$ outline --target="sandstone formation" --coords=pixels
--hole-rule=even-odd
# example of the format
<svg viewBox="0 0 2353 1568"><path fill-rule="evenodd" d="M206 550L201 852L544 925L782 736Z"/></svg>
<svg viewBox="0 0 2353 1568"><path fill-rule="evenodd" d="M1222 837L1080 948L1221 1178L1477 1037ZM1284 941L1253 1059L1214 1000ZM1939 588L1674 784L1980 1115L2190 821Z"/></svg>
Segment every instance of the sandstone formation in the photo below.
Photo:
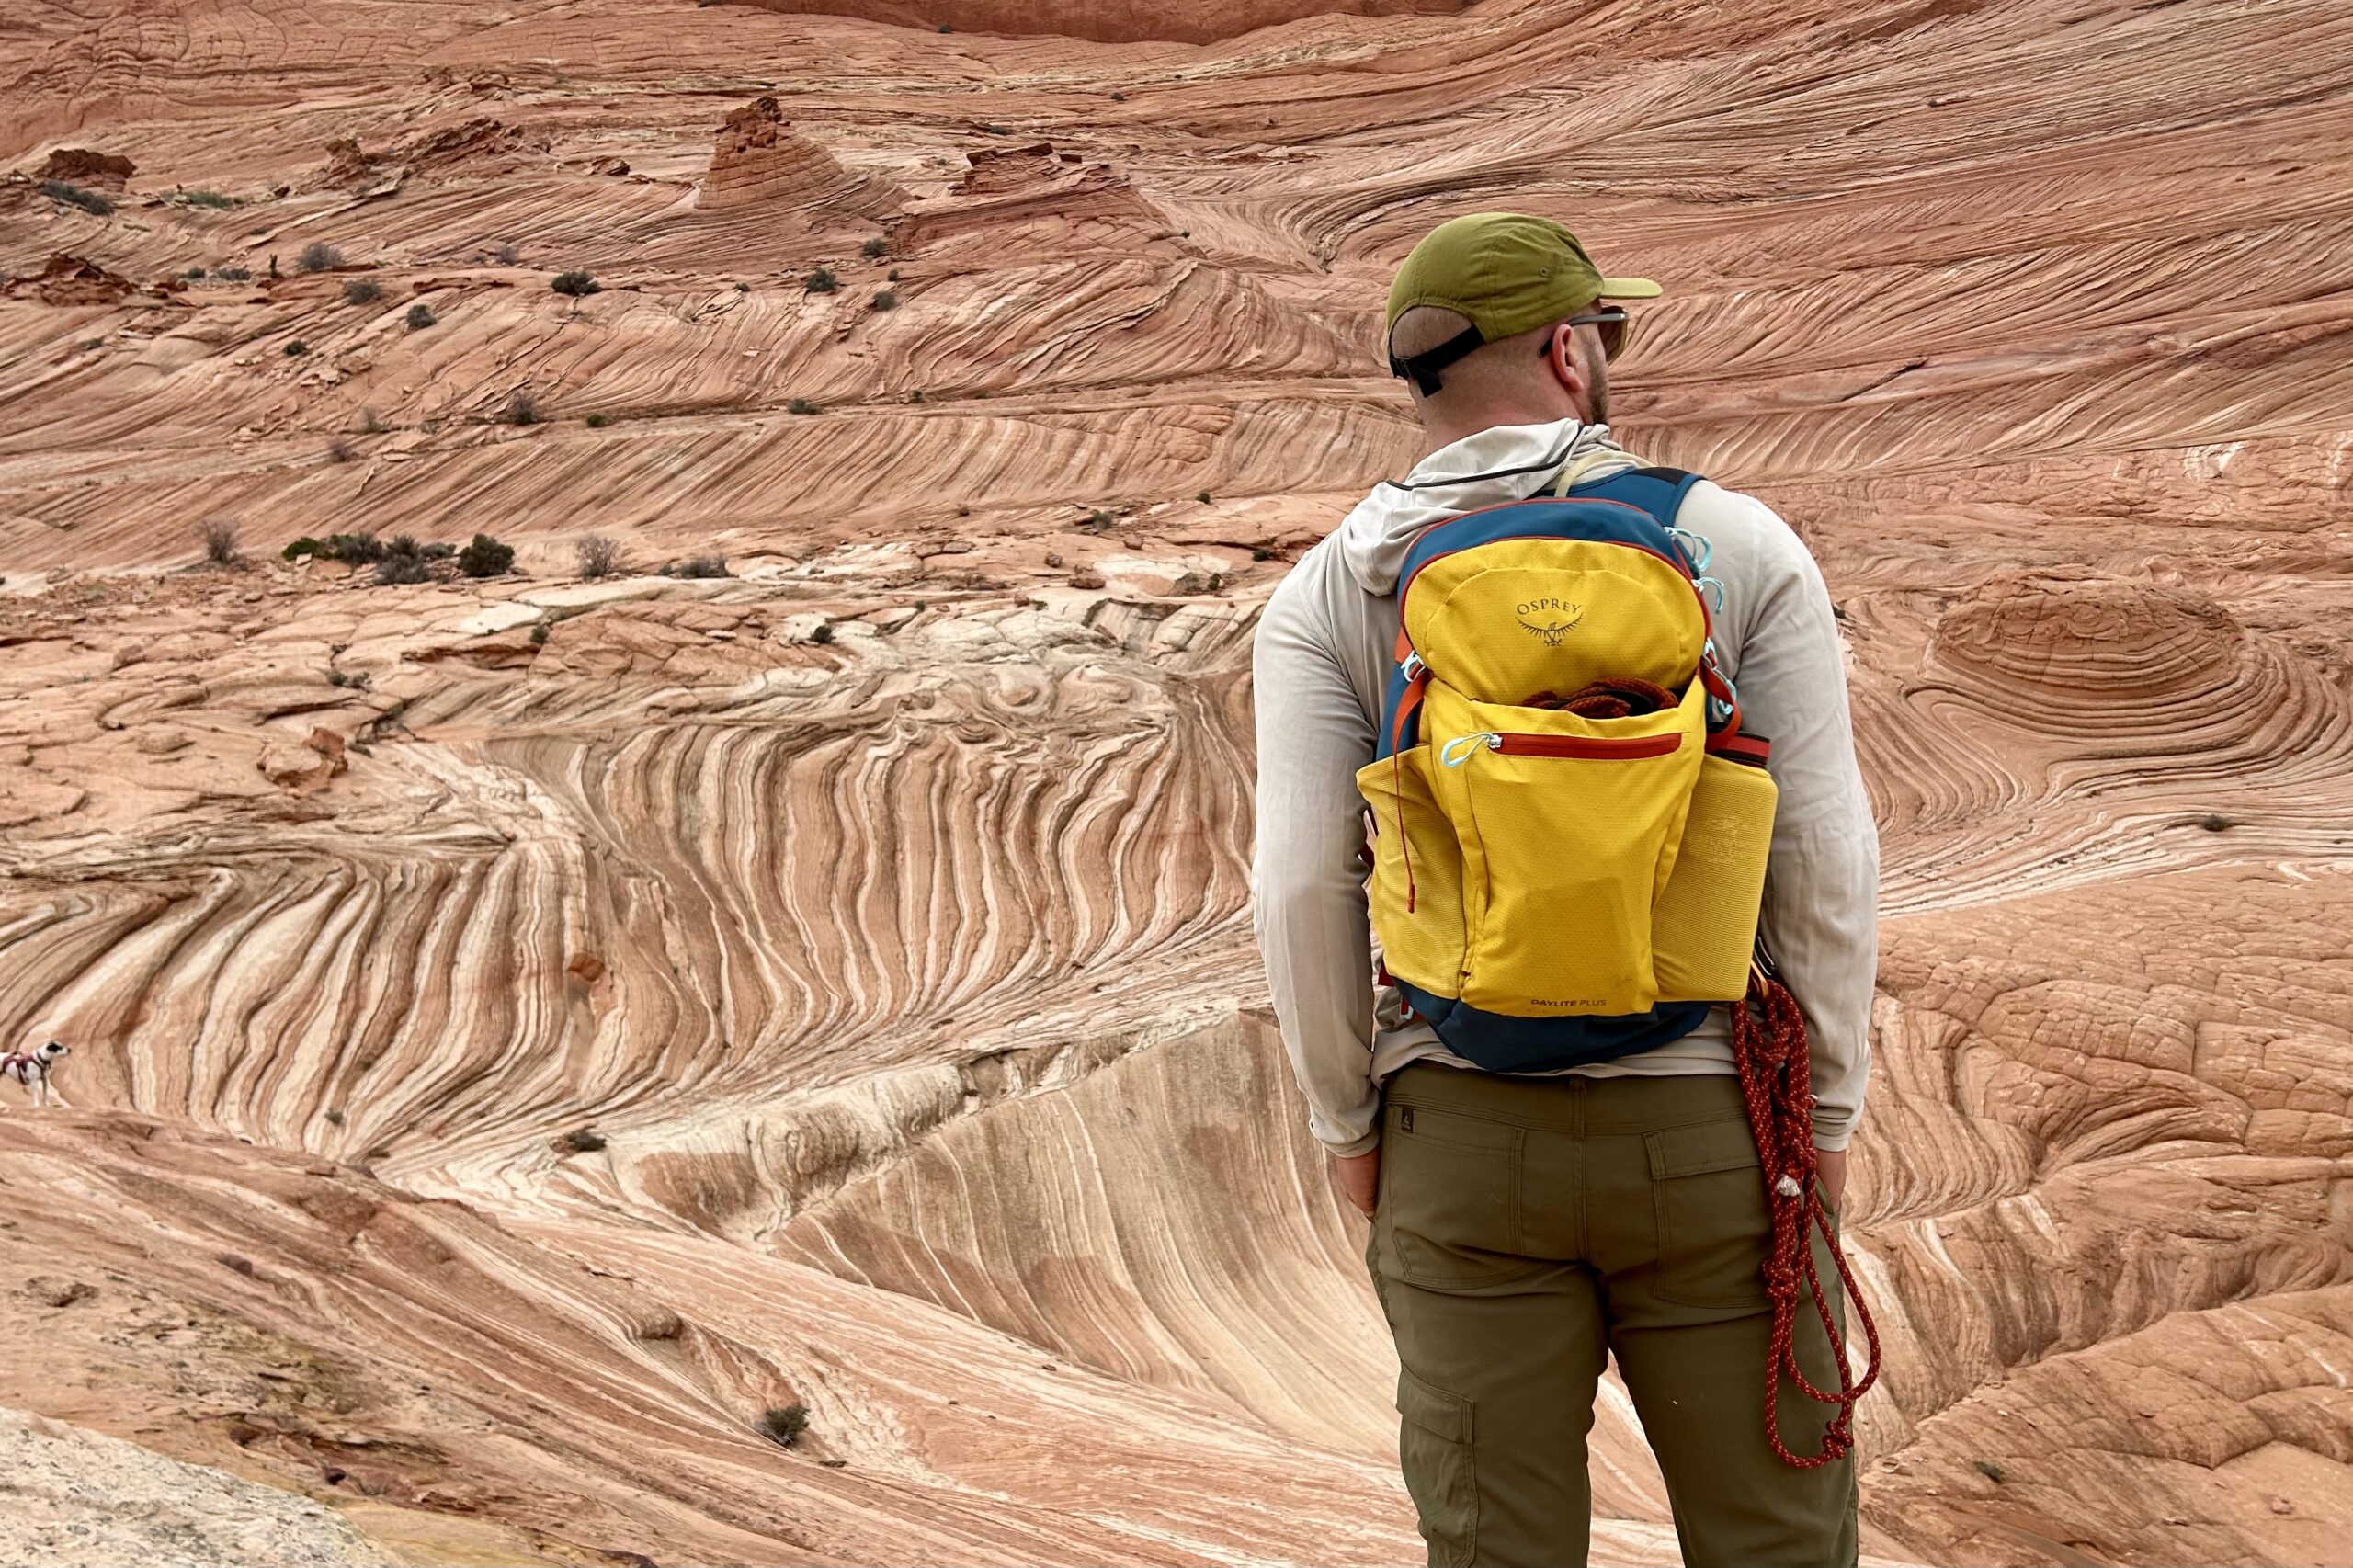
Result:
<svg viewBox="0 0 2353 1568"><path fill-rule="evenodd" d="M92 1434L43 1416L0 1410L0 1460L9 1478L7 1509L0 1517L0 1551L12 1562L53 1564L60 1568L114 1568L125 1562L167 1562L202 1568L244 1568L262 1562L302 1568L388 1564L395 1561L319 1504L202 1467L168 1460L135 1445Z"/></svg>
<svg viewBox="0 0 2353 1568"><path fill-rule="evenodd" d="M1461 10L1468 0L704 0L710 4L745 4L780 13L856 17L913 28L1001 34L1011 37L1055 35L1112 42L1159 40L1204 43L1280 24L1329 16L1452 15Z"/></svg>
<svg viewBox="0 0 2353 1568"><path fill-rule="evenodd" d="M707 173L697 194L697 206L714 211L738 210L765 223L797 222L813 228L831 222L882 219L896 211L904 198L883 178L853 176L814 142L793 134L774 96L765 96L729 115L720 129Z"/></svg>
<svg viewBox="0 0 2353 1568"><path fill-rule="evenodd" d="M1250 630L1286 566L1415 444L1373 344L1389 270L1432 222L1506 204L1567 217L1610 268L1666 280L1612 377L1626 442L1759 493L1804 532L1836 602L1885 860L1877 1061L1847 1219L1890 1358L1862 1414L1867 1550L1908 1562L2326 1562L2353 1537L2353 631L2349 630L2353 150L2338 0L1560 7L1540 4L778 4L101 0L31 11L1 40L0 460L0 1043L72 1042L52 1110L0 1086L1 1400L114 1457L129 1497L192 1464L205 1551L256 1539L347 1562L1397 1562L1415 1554L1359 1223L1329 1192L1277 1051L1248 928ZM1668 1505L1614 1389L1595 1436L1601 1555L1671 1561ZM420 553L413 583L282 547L342 533L459 546L484 531L515 547L514 571L476 580ZM40 1506L131 1551L142 1525L51 1490ZM578 580L594 538L619 568Z"/></svg>
<svg viewBox="0 0 2353 1568"><path fill-rule="evenodd" d="M46 180L62 180L87 187L117 192L123 190L136 167L129 158L85 148L60 147L51 151L38 171L38 177Z"/></svg>

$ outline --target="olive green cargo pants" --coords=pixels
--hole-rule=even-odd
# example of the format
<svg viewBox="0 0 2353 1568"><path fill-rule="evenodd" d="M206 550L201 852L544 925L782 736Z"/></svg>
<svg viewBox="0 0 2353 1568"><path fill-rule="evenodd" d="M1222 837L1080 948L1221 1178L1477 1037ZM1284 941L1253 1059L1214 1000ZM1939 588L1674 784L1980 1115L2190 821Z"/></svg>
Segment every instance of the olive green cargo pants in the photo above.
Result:
<svg viewBox="0 0 2353 1568"><path fill-rule="evenodd" d="M1597 1382L1612 1353L1664 1474L1687 1564L1852 1566L1859 1551L1853 1459L1808 1471L1788 1467L1770 1452L1762 1421L1770 1312L1760 1275L1770 1230L1758 1159L1735 1080L1726 1076L1508 1078L1423 1062L1404 1069L1386 1087L1377 1212L1367 1257L1400 1355L1401 1460L1432 1565L1584 1565L1591 1522L1586 1452ZM1813 1454L1834 1410L1783 1387L1781 1433L1793 1453ZM1818 1388L1837 1388L1830 1347L1810 1299L1800 1297L1799 1359ZM1816 1268L1835 1296L1837 1278L1817 1237Z"/></svg>

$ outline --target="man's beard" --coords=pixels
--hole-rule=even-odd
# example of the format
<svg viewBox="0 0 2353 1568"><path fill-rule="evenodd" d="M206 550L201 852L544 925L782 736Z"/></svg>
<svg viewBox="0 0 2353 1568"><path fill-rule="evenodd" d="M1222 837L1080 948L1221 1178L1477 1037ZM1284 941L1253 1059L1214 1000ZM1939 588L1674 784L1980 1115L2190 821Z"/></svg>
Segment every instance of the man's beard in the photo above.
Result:
<svg viewBox="0 0 2353 1568"><path fill-rule="evenodd" d="M1608 390L1606 355L1589 352L1586 364L1588 393L1591 409L1588 424L1607 424L1608 416Z"/></svg>

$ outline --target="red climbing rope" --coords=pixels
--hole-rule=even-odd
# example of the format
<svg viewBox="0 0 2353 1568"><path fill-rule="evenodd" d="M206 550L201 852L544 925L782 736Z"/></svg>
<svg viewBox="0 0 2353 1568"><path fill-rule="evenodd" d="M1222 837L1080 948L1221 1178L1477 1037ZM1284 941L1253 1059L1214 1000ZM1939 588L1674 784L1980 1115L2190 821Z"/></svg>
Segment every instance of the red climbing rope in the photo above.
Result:
<svg viewBox="0 0 2353 1568"><path fill-rule="evenodd" d="M1855 1405L1880 1375L1881 1346L1876 1326L1821 1201L1815 1176L1808 1043L1802 1016L1789 990L1759 970L1753 969L1748 997L1732 1009L1733 1050L1747 1113L1761 1157L1771 1219L1771 1243L1764 1271L1772 1310L1771 1345L1765 1373L1765 1428L1776 1457L1792 1467L1810 1469L1831 1463L1852 1450ZM1779 1431L1778 1392L1784 1373L1810 1399L1839 1408L1824 1433L1822 1450L1810 1458L1794 1455ZM1859 1381L1853 1380L1844 1341L1823 1295L1808 1232L1821 1233L1869 1346L1868 1367ZM1840 1388L1834 1393L1814 1387L1799 1366L1794 1350L1798 1289L1802 1276L1836 1359Z"/></svg>

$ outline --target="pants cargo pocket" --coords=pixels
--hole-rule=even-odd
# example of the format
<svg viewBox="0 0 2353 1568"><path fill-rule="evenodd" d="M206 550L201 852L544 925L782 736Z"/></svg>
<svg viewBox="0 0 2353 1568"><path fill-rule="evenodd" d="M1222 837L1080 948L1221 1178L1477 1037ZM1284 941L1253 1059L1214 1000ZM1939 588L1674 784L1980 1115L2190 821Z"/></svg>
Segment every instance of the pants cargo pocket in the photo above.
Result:
<svg viewBox="0 0 2353 1568"><path fill-rule="evenodd" d="M1463 1568L1473 1562L1476 1546L1478 1502L1473 1445L1473 1404L1465 1397L1442 1391L1401 1368L1397 1401L1401 1417L1401 1464L1407 1489L1416 1507L1419 1529L1427 1545L1431 1568Z"/></svg>
<svg viewBox="0 0 2353 1568"><path fill-rule="evenodd" d="M1703 1308L1752 1308L1769 1304L1761 1271L1769 1247L1771 1219L1764 1190L1760 1158L1747 1121L1731 1119L1657 1130L1645 1135L1658 1230L1657 1294L1665 1301Z"/></svg>

